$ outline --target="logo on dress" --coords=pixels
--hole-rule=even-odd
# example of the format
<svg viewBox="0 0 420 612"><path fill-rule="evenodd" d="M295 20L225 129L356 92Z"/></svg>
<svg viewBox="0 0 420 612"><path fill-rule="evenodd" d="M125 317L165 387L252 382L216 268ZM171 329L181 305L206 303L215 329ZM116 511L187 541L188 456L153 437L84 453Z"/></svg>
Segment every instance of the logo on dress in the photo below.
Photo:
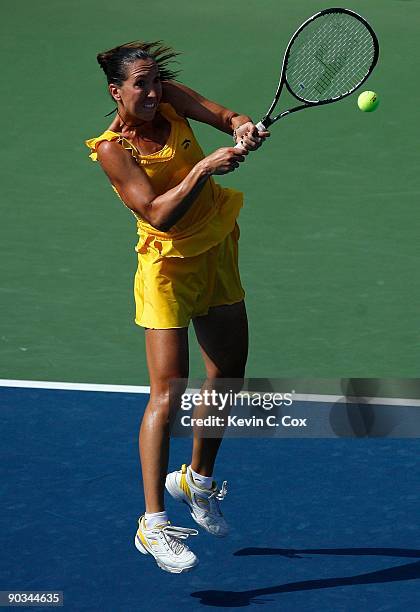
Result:
<svg viewBox="0 0 420 612"><path fill-rule="evenodd" d="M190 146L191 142L189 139L185 139L181 144L181 147L182 145L184 149L186 149Z"/></svg>

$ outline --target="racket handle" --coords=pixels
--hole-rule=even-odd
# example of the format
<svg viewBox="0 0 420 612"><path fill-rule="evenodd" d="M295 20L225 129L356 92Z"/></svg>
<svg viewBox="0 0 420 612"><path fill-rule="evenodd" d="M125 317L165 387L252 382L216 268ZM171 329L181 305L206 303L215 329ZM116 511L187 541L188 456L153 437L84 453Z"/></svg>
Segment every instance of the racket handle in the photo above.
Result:
<svg viewBox="0 0 420 612"><path fill-rule="evenodd" d="M266 128L262 122L260 121L256 124L256 129L257 127L258 131L265 131L266 129ZM240 143L238 143L233 147L236 149L238 149L243 148Z"/></svg>

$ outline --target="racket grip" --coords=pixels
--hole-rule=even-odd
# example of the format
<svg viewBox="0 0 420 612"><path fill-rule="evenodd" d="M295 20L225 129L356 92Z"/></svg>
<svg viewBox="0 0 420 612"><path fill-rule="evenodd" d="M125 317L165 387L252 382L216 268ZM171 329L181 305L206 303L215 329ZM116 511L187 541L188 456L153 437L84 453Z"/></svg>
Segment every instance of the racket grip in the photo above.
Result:
<svg viewBox="0 0 420 612"><path fill-rule="evenodd" d="M258 131L265 131L266 129L266 128L262 122L260 121L256 124L256 129L257 127ZM243 148L240 143L238 143L233 147L236 149L238 149Z"/></svg>

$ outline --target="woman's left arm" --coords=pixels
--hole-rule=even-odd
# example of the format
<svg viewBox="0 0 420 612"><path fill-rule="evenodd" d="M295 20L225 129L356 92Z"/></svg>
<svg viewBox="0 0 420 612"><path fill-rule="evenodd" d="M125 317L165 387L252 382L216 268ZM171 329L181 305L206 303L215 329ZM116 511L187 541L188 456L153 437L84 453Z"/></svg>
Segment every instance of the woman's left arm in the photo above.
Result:
<svg viewBox="0 0 420 612"><path fill-rule="evenodd" d="M269 135L267 131L259 132L252 120L249 116L236 113L216 103L205 98L201 95L183 84L173 81L162 81L163 88L162 101L170 103L173 106L177 113L186 118L190 118L197 121L208 124L224 132L234 136L236 142L240 142L249 150L256 150Z"/></svg>

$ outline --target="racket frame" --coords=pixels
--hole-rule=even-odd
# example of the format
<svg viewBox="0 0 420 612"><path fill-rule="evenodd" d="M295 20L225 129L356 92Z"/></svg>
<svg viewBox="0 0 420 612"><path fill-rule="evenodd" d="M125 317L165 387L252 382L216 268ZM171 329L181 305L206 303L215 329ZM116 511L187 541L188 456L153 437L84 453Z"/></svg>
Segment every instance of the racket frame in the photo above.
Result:
<svg viewBox="0 0 420 612"><path fill-rule="evenodd" d="M280 78L274 99L268 111L256 126L261 132L280 119L290 114L309 107L319 106L327 104L343 99L358 89L369 77L377 63L379 56L379 43L376 35L373 29L367 21L360 15L354 11L337 7L322 10L313 15L301 24L292 36L285 51L281 69ZM286 78L287 64L291 48L297 37L304 28L310 23L321 16L330 13L343 13L351 15L363 23L371 35L373 40L374 48L374 55L371 66L365 77L354 87L344 94L326 100L318 101L308 101L302 98L292 90ZM270 116L276 105L279 99L284 85L292 96L304 104L285 110L274 117Z"/></svg>

